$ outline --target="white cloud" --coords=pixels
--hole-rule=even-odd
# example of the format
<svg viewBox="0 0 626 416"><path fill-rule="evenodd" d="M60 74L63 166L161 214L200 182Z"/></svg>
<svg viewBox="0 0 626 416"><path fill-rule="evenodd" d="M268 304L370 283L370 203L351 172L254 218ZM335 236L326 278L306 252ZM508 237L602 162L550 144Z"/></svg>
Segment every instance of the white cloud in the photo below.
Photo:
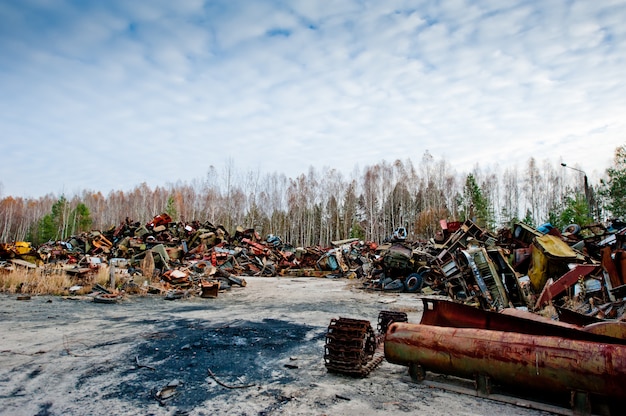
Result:
<svg viewBox="0 0 626 416"><path fill-rule="evenodd" d="M231 157L237 166L284 172L291 177L306 172L309 166L337 168L348 175L354 167L410 156L416 164L425 150L467 172L477 164L524 164L529 157L563 159L599 173L610 164L616 146L623 144L626 82L623 73L626 51L624 21L626 9L621 2L506 2L428 2L418 9L405 2L302 2L112 2L79 9L66 2L0 7L0 18L12 22L0 31L0 104L0 178L6 194L35 195L67 189L94 188L99 190L126 189L144 181L154 185L203 177L210 164L218 166Z"/></svg>

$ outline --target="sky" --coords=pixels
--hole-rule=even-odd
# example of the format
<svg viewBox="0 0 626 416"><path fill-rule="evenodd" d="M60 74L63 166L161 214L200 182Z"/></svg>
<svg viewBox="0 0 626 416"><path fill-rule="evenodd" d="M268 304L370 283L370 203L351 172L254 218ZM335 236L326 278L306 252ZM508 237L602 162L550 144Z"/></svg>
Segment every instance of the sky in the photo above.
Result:
<svg viewBox="0 0 626 416"><path fill-rule="evenodd" d="M206 178L211 166L263 173L281 173L293 178L310 170L336 169L346 174L385 161L411 159L417 167L426 150L437 160L444 159L458 172L470 172L475 166L523 169L529 160L563 162L584 170L593 181L612 165L615 148L626 144L626 6L625 0L480 0L476 1L284 0L0 0L0 196L34 197L94 191L128 190L144 182L152 187Z"/></svg>

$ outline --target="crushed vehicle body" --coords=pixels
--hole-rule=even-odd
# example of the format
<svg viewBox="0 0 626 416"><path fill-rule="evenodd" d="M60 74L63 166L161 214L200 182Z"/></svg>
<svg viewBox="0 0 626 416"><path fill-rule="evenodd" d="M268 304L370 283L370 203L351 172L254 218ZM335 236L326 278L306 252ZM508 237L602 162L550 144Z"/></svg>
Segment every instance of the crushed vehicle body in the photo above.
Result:
<svg viewBox="0 0 626 416"><path fill-rule="evenodd" d="M448 294L452 299L479 306L488 310L499 310L510 307L528 307L531 303L526 282L519 273L513 269L502 248L496 245L496 237L481 229L470 221L466 221L444 244L442 249L437 256L437 265L444 277L445 287Z"/></svg>
<svg viewBox="0 0 626 416"><path fill-rule="evenodd" d="M14 259L22 260L37 265L43 264L43 258L35 249L30 242L18 241L19 242L5 243L0 243L0 259L5 259L9 260Z"/></svg>

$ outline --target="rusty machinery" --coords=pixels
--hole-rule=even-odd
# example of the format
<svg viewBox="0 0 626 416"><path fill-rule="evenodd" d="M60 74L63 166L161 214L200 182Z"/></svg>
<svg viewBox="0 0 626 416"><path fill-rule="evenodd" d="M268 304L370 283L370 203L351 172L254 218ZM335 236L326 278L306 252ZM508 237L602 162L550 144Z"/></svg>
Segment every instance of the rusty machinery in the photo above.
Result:
<svg viewBox="0 0 626 416"><path fill-rule="evenodd" d="M377 334L373 329L369 321L347 318L332 319L327 331L324 358L326 367L329 372L347 375L355 377L365 377L377 366L382 362L384 356L382 345L387 328L394 322L407 322L407 316L405 312L381 311L378 317Z"/></svg>
<svg viewBox="0 0 626 416"><path fill-rule="evenodd" d="M534 389L556 393L571 393L571 402L574 412L589 414L591 395L603 401L623 401L626 396L626 342L623 322L602 322L583 327L554 321L526 312L510 308L500 313L482 310L458 303L433 299L423 299L424 309L421 324L397 323L389 325L384 344L385 359L391 363L407 366L414 381L424 380L426 371L474 380L479 393L485 396L491 395L491 383L513 386L517 389Z"/></svg>
<svg viewBox="0 0 626 416"><path fill-rule="evenodd" d="M383 311L379 314L377 334L372 328L369 321L345 318L333 319L328 327L324 358L327 371L357 377L365 377L384 359L393 364L408 366L411 377L416 381L423 380L427 371L475 380L476 391L483 397L491 397L491 383L545 391L571 393L571 404L575 413L589 414L591 396L622 400L626 397L626 325L622 322L602 322L583 327L549 320L524 311L508 308L501 312L486 311L456 302L423 298L424 308L420 325L407 323L406 313Z"/></svg>

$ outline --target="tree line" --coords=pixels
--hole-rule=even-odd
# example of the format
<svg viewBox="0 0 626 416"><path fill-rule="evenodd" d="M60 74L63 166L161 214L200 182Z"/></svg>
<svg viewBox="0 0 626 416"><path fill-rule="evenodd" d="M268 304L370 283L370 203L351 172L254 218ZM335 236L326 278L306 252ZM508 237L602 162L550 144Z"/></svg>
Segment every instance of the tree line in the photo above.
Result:
<svg viewBox="0 0 626 416"><path fill-rule="evenodd" d="M623 218L626 192L626 145L616 149L614 162L598 184L587 184L583 171L566 169L549 161L540 162L531 157L522 170L516 167L483 169L477 164L470 173L459 173L444 159L436 160L427 150L416 165L409 159L390 162L384 161L360 170L356 168L349 177L332 168L317 170L313 167L295 178L289 178L281 173L239 172L230 160L221 171L211 165L205 177L187 182L178 182L152 188L143 183L126 192L117 189L107 194L86 190L70 196L49 194L38 198L1 197L0 202L0 242L28 240L36 244L62 239L89 230L105 230L118 225L127 218L145 223L155 215L166 212L176 221L189 222L195 220L222 225L231 233L238 226L253 228L263 236L273 234L296 246L330 245L330 241L354 237L379 242L390 236L395 228L405 226L411 239L428 239L440 230L439 220L462 221L469 219L490 230L509 225L514 221L522 221L534 226L547 222L559 228L572 223L585 225L610 216Z"/></svg>

